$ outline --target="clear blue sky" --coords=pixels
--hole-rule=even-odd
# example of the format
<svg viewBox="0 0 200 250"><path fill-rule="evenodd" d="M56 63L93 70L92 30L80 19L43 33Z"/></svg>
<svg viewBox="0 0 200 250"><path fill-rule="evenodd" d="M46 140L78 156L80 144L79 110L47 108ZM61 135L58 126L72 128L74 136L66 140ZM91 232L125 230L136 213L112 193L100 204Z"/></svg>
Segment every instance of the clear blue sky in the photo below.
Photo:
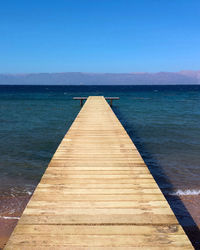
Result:
<svg viewBox="0 0 200 250"><path fill-rule="evenodd" d="M189 69L195 70L200 69L200 0L64 0L2 0L0 4L0 73L56 72L141 72L174 71Z"/></svg>

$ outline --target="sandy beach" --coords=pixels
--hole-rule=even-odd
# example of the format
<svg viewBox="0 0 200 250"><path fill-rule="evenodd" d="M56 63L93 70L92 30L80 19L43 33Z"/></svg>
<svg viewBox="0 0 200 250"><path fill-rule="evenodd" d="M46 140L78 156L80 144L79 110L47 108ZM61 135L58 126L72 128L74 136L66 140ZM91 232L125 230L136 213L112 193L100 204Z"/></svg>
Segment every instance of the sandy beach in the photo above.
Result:
<svg viewBox="0 0 200 250"><path fill-rule="evenodd" d="M3 248L8 240L18 221L26 205L30 198L30 194L29 196L11 197L0 197L0 249L4 249Z"/></svg>
<svg viewBox="0 0 200 250"><path fill-rule="evenodd" d="M185 228L184 229L188 235L188 236L195 247L196 249L200 249L200 195L183 195L185 196L180 196L180 198L191 216L194 221L196 225L196 226L183 227Z"/></svg>

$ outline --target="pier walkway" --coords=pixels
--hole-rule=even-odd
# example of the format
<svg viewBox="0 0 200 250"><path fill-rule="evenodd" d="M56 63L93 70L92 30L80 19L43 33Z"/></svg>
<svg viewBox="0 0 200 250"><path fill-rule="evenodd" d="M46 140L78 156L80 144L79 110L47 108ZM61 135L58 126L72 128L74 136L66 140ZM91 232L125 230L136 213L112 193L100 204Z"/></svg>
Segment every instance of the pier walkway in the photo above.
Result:
<svg viewBox="0 0 200 250"><path fill-rule="evenodd" d="M76 249L80 250L85 249L95 250L102 249L118 250L123 249L127 250L132 249L193 249L191 244L164 197L136 148L121 124L104 98L105 97L89 97L58 148L51 161L8 242L5 249L18 249L23 250L34 249Z"/></svg>

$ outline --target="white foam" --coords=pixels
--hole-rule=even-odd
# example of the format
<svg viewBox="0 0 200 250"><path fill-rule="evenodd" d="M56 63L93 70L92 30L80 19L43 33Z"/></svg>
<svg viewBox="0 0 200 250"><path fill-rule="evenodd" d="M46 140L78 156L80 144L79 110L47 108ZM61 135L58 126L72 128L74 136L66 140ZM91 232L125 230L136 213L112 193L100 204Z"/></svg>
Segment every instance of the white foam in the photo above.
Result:
<svg viewBox="0 0 200 250"><path fill-rule="evenodd" d="M21 218L19 217L14 217L4 216L0 216L0 218L5 219L15 219L19 220Z"/></svg>
<svg viewBox="0 0 200 250"><path fill-rule="evenodd" d="M187 189L189 190L178 190L174 192L170 193L170 195L175 196L191 195L200 195L200 190L191 190Z"/></svg>
<svg viewBox="0 0 200 250"><path fill-rule="evenodd" d="M32 195L32 192L28 191L27 192L28 195Z"/></svg>

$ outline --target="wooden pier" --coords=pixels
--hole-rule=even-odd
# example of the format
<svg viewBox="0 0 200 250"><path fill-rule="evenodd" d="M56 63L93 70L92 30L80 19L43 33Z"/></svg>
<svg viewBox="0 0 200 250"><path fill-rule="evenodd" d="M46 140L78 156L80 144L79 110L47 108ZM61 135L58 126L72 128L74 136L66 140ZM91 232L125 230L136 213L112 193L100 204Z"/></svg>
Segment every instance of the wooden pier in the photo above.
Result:
<svg viewBox="0 0 200 250"><path fill-rule="evenodd" d="M136 148L110 107L104 97L97 97L89 97L69 130L62 141L51 161L8 242L5 249L17 249L21 250L36 249L75 249L79 250L88 249L92 250L105 249L127 249L193 249L191 244L164 197Z"/></svg>

